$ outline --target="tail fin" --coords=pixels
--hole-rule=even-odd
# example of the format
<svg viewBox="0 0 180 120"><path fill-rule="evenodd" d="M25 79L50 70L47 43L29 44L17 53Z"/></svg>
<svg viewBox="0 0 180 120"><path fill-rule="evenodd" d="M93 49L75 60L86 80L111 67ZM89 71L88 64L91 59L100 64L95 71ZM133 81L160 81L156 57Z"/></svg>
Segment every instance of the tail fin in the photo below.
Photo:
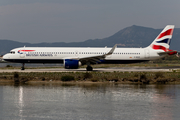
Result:
<svg viewBox="0 0 180 120"><path fill-rule="evenodd" d="M174 25L167 25L157 37L151 44L150 47L155 50L162 50L166 52L169 51L170 44L174 28Z"/></svg>

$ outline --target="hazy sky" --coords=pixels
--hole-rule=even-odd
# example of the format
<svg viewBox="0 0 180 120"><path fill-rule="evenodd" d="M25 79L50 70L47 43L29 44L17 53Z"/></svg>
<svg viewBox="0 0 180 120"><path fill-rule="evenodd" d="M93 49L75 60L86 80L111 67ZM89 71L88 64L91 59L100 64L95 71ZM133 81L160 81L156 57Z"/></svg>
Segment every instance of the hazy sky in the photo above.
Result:
<svg viewBox="0 0 180 120"><path fill-rule="evenodd" d="M6 39L18 41L23 42L35 43L46 42L75 42L84 41L90 39L99 39L111 36L120 30L124 28L129 26L136 25L154 28L164 28L168 24L173 24L176 28L180 28L180 0L0 0L0 39Z"/></svg>

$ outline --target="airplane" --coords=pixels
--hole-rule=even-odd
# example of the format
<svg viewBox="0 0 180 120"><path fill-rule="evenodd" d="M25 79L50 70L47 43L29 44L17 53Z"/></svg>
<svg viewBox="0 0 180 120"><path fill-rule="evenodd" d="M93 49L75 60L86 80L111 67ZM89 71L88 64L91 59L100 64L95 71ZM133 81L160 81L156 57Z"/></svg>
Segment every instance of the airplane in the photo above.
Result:
<svg viewBox="0 0 180 120"><path fill-rule="evenodd" d="M87 65L86 70L88 71L92 71L93 69L90 64L119 64L136 63L140 62L153 60L162 58L166 56L167 55L173 55L177 53L177 51L171 50L169 49L172 36L174 28L174 25L167 25L162 31L155 39L150 45L144 48L117 48L117 43L115 46L111 48L104 47L100 48L96 47L46 47L22 47L13 49L8 53L3 56L4 60L9 62L22 63L21 71L22 70L26 69L24 67L25 63L63 63L65 69L77 69L82 65Z"/></svg>

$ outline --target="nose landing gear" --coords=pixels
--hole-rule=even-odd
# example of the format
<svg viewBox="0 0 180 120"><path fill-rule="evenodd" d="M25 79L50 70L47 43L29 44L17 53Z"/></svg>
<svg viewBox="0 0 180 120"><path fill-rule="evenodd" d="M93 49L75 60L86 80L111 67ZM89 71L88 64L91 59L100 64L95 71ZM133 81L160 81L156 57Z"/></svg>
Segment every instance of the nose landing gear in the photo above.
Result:
<svg viewBox="0 0 180 120"><path fill-rule="evenodd" d="M21 70L25 70L25 66L24 68L25 63L22 63L22 65Z"/></svg>

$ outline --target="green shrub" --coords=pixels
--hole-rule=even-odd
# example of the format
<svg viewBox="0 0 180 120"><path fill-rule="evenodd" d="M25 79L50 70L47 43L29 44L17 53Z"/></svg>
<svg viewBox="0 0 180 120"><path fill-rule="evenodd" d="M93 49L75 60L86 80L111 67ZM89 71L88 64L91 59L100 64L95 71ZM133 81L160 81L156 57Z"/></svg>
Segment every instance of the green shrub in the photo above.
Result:
<svg viewBox="0 0 180 120"><path fill-rule="evenodd" d="M91 79L92 82L98 82L98 80L96 79Z"/></svg>
<svg viewBox="0 0 180 120"><path fill-rule="evenodd" d="M61 81L70 81L75 80L74 76L66 75L61 77Z"/></svg>
<svg viewBox="0 0 180 120"><path fill-rule="evenodd" d="M10 65L6 65L6 67L13 67Z"/></svg>
<svg viewBox="0 0 180 120"><path fill-rule="evenodd" d="M45 77L42 77L42 81L45 81Z"/></svg>
<svg viewBox="0 0 180 120"><path fill-rule="evenodd" d="M88 72L87 72L83 74L83 78L85 79L92 78L92 74Z"/></svg>
<svg viewBox="0 0 180 120"><path fill-rule="evenodd" d="M156 73L155 74L155 79L159 78L163 78L164 77L163 73L164 74L163 72L158 72Z"/></svg>
<svg viewBox="0 0 180 120"><path fill-rule="evenodd" d="M14 78L19 78L19 73L18 72L14 72Z"/></svg>
<svg viewBox="0 0 180 120"><path fill-rule="evenodd" d="M134 77L139 77L139 75L140 74L136 73L135 72Z"/></svg>
<svg viewBox="0 0 180 120"><path fill-rule="evenodd" d="M140 76L140 80L146 80L147 79L146 74L141 74Z"/></svg>

